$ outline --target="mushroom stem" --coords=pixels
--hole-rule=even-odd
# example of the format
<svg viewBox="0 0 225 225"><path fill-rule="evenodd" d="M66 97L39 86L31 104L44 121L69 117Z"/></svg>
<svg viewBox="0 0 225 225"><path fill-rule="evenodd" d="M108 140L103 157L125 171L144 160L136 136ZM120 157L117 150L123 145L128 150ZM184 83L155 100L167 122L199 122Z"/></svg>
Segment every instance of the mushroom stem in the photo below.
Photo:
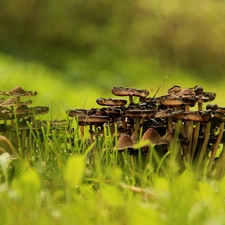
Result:
<svg viewBox="0 0 225 225"><path fill-rule="evenodd" d="M125 132L127 129L127 125L125 117L123 115L122 120L122 125Z"/></svg>
<svg viewBox="0 0 225 225"><path fill-rule="evenodd" d="M225 168L225 162L224 164L225 158L225 145L223 144L222 152L221 153L218 159L210 172L211 174L213 171L217 171L215 173L215 178L218 179L222 178L224 176Z"/></svg>
<svg viewBox="0 0 225 225"><path fill-rule="evenodd" d="M89 129L90 133L90 142L93 143L93 125L91 123L89 126L90 131Z"/></svg>
<svg viewBox="0 0 225 225"><path fill-rule="evenodd" d="M202 165L203 158L206 152L207 146L209 140L209 136L210 132L211 122L208 122L205 127L204 134L204 141L201 149L200 152L198 159L197 166L197 170L200 169L201 163Z"/></svg>
<svg viewBox="0 0 225 225"><path fill-rule="evenodd" d="M191 157L191 152L192 140L193 126L193 121L188 121L188 145L186 149L186 158L188 162L190 161Z"/></svg>
<svg viewBox="0 0 225 225"><path fill-rule="evenodd" d="M192 161L195 153L195 152L198 140L200 127L200 122L196 122L194 130L192 145L191 150L191 159Z"/></svg>
<svg viewBox="0 0 225 225"><path fill-rule="evenodd" d="M208 171L210 171L213 165L216 154L219 147L219 143L220 144L224 129L224 122L220 124L219 133L217 137L217 139L215 143L211 152L211 155L210 160L208 166Z"/></svg>
<svg viewBox="0 0 225 225"><path fill-rule="evenodd" d="M133 96L131 95L129 95L129 102L130 104L133 103Z"/></svg>
<svg viewBox="0 0 225 225"><path fill-rule="evenodd" d="M203 103L202 102L198 102L198 111L202 111L203 109Z"/></svg>
<svg viewBox="0 0 225 225"><path fill-rule="evenodd" d="M170 117L169 116L167 122L168 120L168 132L172 132L173 130L173 126L172 122L173 124L173 119Z"/></svg>
<svg viewBox="0 0 225 225"><path fill-rule="evenodd" d="M20 97L18 96L16 96L16 106L17 108L21 105L20 101Z"/></svg>
<svg viewBox="0 0 225 225"><path fill-rule="evenodd" d="M135 132L138 132L140 129L140 118L136 117L134 118L135 128Z"/></svg>
<svg viewBox="0 0 225 225"><path fill-rule="evenodd" d="M25 128L23 131L22 129L22 135L21 146L23 154L24 155L25 155L26 149L26 145L27 131Z"/></svg>
<svg viewBox="0 0 225 225"><path fill-rule="evenodd" d="M82 124L80 127L81 133L81 137L84 137L84 126Z"/></svg>

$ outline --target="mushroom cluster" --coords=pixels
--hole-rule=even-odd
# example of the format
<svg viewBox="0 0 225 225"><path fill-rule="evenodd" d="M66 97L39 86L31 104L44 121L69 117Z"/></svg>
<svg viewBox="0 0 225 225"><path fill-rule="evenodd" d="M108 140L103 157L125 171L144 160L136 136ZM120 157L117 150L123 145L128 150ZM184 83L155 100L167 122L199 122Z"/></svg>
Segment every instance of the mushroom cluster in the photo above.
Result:
<svg viewBox="0 0 225 225"><path fill-rule="evenodd" d="M21 136L21 141L22 149L24 149L25 142L27 135L28 130L37 128L37 124L35 121L35 116L42 115L48 113L49 107L42 106L28 107L32 104L32 100L21 101L21 98L26 97L32 97L38 94L36 91L25 91L21 86L17 86L11 90L5 91L0 91L0 95L4 96L7 99L1 98L0 105L0 120L4 121L0 126L0 131L6 138L10 134L11 136L16 134L16 129ZM27 125L31 122L31 126ZM7 131L10 131L8 135ZM12 139L12 137L9 138Z"/></svg>
<svg viewBox="0 0 225 225"><path fill-rule="evenodd" d="M141 149L142 154L148 154L149 150L149 145L153 146L158 151L165 153L169 151L169 145L172 143L179 143L179 148L181 161L187 161L200 166L205 159L209 159L209 168L215 166L215 160L220 144L225 142L224 126L225 116L225 107L221 107L209 103L215 99L216 94L212 92L205 92L202 87L198 86L182 89L179 85L175 85L168 90L168 94L158 97L148 97L149 91L140 89L119 87L114 87L111 92L118 98L99 98L95 101L102 107L89 109L71 109L66 112L71 117L77 117L80 127L90 126L90 139L91 141L99 135L104 134L103 129L106 125L110 127L112 133L115 132L115 127L117 127L117 138L114 149L121 151L127 149L131 154L135 154L137 148ZM127 96L128 100L117 97L123 97ZM203 106L204 103L208 103L205 108ZM194 107L194 111L190 109ZM224 154L223 152L220 157Z"/></svg>

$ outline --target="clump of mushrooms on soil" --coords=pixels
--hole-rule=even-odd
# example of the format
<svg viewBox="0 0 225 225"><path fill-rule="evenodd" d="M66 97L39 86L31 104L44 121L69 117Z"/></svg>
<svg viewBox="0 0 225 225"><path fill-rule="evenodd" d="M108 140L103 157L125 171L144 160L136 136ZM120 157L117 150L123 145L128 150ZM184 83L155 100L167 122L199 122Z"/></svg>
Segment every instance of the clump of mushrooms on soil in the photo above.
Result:
<svg viewBox="0 0 225 225"><path fill-rule="evenodd" d="M225 138L224 130L225 112L225 107L221 107L216 104L209 103L215 99L216 94L212 92L205 92L201 86L182 89L179 85L175 85L169 89L167 94L159 97L148 97L149 91L140 89L120 87L113 87L112 92L117 98L98 98L96 101L102 108L82 109L73 109L66 111L70 117L76 117L81 130L84 130L84 126L88 126L90 134L90 142L92 142L100 136L105 136L104 127L110 127L110 133L117 135L112 151L124 152L126 150L130 153L131 157L141 153L143 157L148 156L153 147L162 157L170 151L176 150L179 162L187 162L193 164L198 168L202 167L204 162L208 161L208 172L219 171L218 174L224 173L225 165L225 152L224 148ZM173 150L168 146L176 146ZM127 97L127 99L121 97Z"/></svg>
<svg viewBox="0 0 225 225"><path fill-rule="evenodd" d="M224 132L225 112L225 108L211 103L215 98L216 94L212 92L205 92L201 86L182 89L179 85L175 85L169 89L167 95L148 97L149 91L147 90L121 87L113 87L112 92L117 98L99 98L95 101L102 107L87 109L79 108L67 110L66 114L73 119L69 120L55 121L45 121L35 117L45 114L49 112L49 107L45 106L40 106L30 107L32 100L21 100L21 98L33 97L37 95L37 91L27 91L19 86L7 91L0 91L0 95L4 96L0 100L0 134L6 137L16 146L20 145L24 155L34 148L35 137L32 140L32 135L37 134L41 135L43 128L48 127L49 134L58 130L62 132L72 129L69 125L74 118L78 123L81 135L80 139L84 136L85 130L89 129L89 142L90 144L98 140L99 138L106 139L105 135L112 135L116 138L114 138L110 152L116 151L120 154L127 151L131 158L141 154L147 162L150 153L153 148L159 155L162 159L167 154L171 152L176 151L177 160L182 164L189 163L200 169L207 160L207 169L208 174L216 171L219 178L225 173L225 136Z"/></svg>
<svg viewBox="0 0 225 225"><path fill-rule="evenodd" d="M46 128L48 123L50 124L50 130L55 130L57 126L65 123L65 121L62 122L58 121L47 121L36 118L49 112L49 106L39 106L29 107L34 102L31 100L22 101L21 98L35 97L38 93L35 91L28 91L19 86L17 86L11 90L5 91L0 91L0 95L5 97L0 99L0 121L3 121L0 124L0 134L10 140L17 148L20 146L22 150L22 154L28 154L30 150L34 148L37 140L37 135L39 135L39 139L41 137L43 128Z"/></svg>

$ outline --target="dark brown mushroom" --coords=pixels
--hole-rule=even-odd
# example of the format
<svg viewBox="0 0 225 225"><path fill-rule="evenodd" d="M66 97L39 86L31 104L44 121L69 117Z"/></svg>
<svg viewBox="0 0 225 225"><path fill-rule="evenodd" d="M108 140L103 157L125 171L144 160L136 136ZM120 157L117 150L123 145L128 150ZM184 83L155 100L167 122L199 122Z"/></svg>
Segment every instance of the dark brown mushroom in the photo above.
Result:
<svg viewBox="0 0 225 225"><path fill-rule="evenodd" d="M174 111L175 110L169 109L161 109L157 111L156 111L154 115L154 118L166 118L171 117L171 116Z"/></svg>
<svg viewBox="0 0 225 225"><path fill-rule="evenodd" d="M219 147L219 145L221 141L223 135L224 129L224 123L225 122L221 123L219 128L219 132L217 136L217 139L211 151L211 153L208 166L208 171L210 171L213 165L216 155L217 151Z"/></svg>
<svg viewBox="0 0 225 225"><path fill-rule="evenodd" d="M169 89L168 88L168 93L171 97L175 97L177 93L181 91L181 87L178 85L174 85L174 86Z"/></svg>
<svg viewBox="0 0 225 225"><path fill-rule="evenodd" d="M68 116L72 117L81 116L86 116L88 111L85 109L72 109L67 111Z"/></svg>
<svg viewBox="0 0 225 225"><path fill-rule="evenodd" d="M121 150L119 151L131 148L133 148L134 144L132 139L131 138L131 137L126 134L123 134L123 135L119 137L117 144L114 148L116 150Z"/></svg>
<svg viewBox="0 0 225 225"><path fill-rule="evenodd" d="M167 96L161 96L160 101L160 103L166 106L172 106L170 107L176 106L180 106L184 104L183 100L179 98L175 97Z"/></svg>
<svg viewBox="0 0 225 225"><path fill-rule="evenodd" d="M16 115L20 117L23 116L27 117L25 116L31 117L37 115L42 115L48 113L49 109L49 107L41 106L34 107L30 107L30 108L24 105L19 106L16 110Z"/></svg>
<svg viewBox="0 0 225 225"><path fill-rule="evenodd" d="M130 103L134 102L133 101L133 97L132 99L133 96L145 98L146 97L149 95L149 91L141 89L129 88L119 87L115 87L112 89L112 93L117 96L129 96Z"/></svg>
<svg viewBox="0 0 225 225"><path fill-rule="evenodd" d="M151 142L147 144L143 142L144 143L142 147L149 146L149 144L152 144L153 146L160 145L168 144L168 142L162 138L158 132L153 128L149 128L149 129L145 131L141 139L141 141L145 141L147 140Z"/></svg>
<svg viewBox="0 0 225 225"><path fill-rule="evenodd" d="M190 121L201 122L205 122L205 123L210 121L211 120L213 116L211 111L192 111L188 112L184 112L182 116L182 119Z"/></svg>
<svg viewBox="0 0 225 225"><path fill-rule="evenodd" d="M123 106L127 104L127 100L123 99L109 98L99 98L95 101L100 105L107 106Z"/></svg>

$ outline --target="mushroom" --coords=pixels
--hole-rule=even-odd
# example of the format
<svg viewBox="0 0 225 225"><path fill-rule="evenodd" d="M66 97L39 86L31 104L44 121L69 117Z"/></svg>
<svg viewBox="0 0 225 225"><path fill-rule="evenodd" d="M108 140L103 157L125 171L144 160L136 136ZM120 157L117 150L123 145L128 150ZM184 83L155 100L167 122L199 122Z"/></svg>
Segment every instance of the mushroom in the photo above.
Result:
<svg viewBox="0 0 225 225"><path fill-rule="evenodd" d="M0 103L0 106L5 107L12 107L17 105L17 99L14 97L12 97ZM20 102L20 105L24 105L28 106L28 105L32 104L32 100L26 100L28 101Z"/></svg>
<svg viewBox="0 0 225 225"><path fill-rule="evenodd" d="M212 150L211 151L211 155L209 161L208 167L208 171L210 171L213 165L217 151L219 147L219 145L221 141L223 135L224 129L224 122L220 124L219 131L216 141L216 142L213 146Z"/></svg>
<svg viewBox="0 0 225 225"><path fill-rule="evenodd" d="M122 134L124 135L120 136L117 142L117 144L114 148L115 150L119 150L119 151L127 149L133 148L134 144L133 139L132 141L131 137L126 134Z"/></svg>
<svg viewBox="0 0 225 225"><path fill-rule="evenodd" d="M10 120L14 118L14 116L12 110L8 109L9 108L0 107L0 120Z"/></svg>
<svg viewBox="0 0 225 225"><path fill-rule="evenodd" d="M109 98L99 98L95 101L100 105L107 106L123 106L127 104L127 100L123 99Z"/></svg>
<svg viewBox="0 0 225 225"><path fill-rule="evenodd" d="M96 115L94 114L92 115L78 116L78 120L79 124L84 125L89 125L90 130L89 131L91 135L91 137L90 141L93 142L93 133L96 132L97 129L99 124L102 125L105 123L109 122L110 118L107 116ZM95 130L94 132L92 128L93 124L95 128Z"/></svg>
<svg viewBox="0 0 225 225"><path fill-rule="evenodd" d="M17 152L10 141L5 137L1 135L0 136L0 145L1 151L4 153L5 152L9 153L12 158L12 159L16 159L20 157L19 156Z"/></svg>
<svg viewBox="0 0 225 225"><path fill-rule="evenodd" d="M115 87L112 89L112 93L117 96L129 96L129 102L132 103L133 101L133 96L145 98L146 97L149 95L149 91L141 89L129 88L119 87Z"/></svg>
<svg viewBox="0 0 225 225"><path fill-rule="evenodd" d="M81 116L85 116L87 114L87 110L85 109L72 109L67 111L67 115L69 115L71 117Z"/></svg>
<svg viewBox="0 0 225 225"><path fill-rule="evenodd" d="M131 118L134 119L135 126L135 130L140 130L140 119L144 118L148 118L153 116L155 114L155 110L141 109L127 109L125 113L125 117ZM133 134L134 130L131 130L131 134L132 132Z"/></svg>
<svg viewBox="0 0 225 225"><path fill-rule="evenodd" d="M222 150L220 155L219 157L215 162L215 164L210 172L211 174L214 171L216 171L215 176L216 179L219 179L223 177L225 172L225 162L224 164L225 158L225 145L223 144Z"/></svg>
<svg viewBox="0 0 225 225"><path fill-rule="evenodd" d="M160 103L166 106L174 107L175 106L180 106L184 104L183 100L179 98L175 97L172 97L167 95L165 96L161 96L160 101Z"/></svg>
<svg viewBox="0 0 225 225"><path fill-rule="evenodd" d="M1 92L0 94L9 96L13 96L16 97L17 101L16 105L18 108L21 104L20 99L20 97L27 96L34 96L38 94L36 91L32 92L33 91L27 91L22 88L23 87L17 86L16 87L10 90L5 92Z"/></svg>
<svg viewBox="0 0 225 225"><path fill-rule="evenodd" d="M178 85L174 85L174 86L169 89L168 88L168 93L171 97L175 97L177 93L181 91L181 87Z"/></svg>
<svg viewBox="0 0 225 225"><path fill-rule="evenodd" d="M169 143L165 140L164 140L154 128L150 128L146 130L143 135L140 142L141 142L140 145L142 149L142 152L145 154L147 151L150 143L153 147L154 147L158 145L166 145Z"/></svg>
<svg viewBox="0 0 225 225"><path fill-rule="evenodd" d="M211 121L210 121L206 123L204 130L204 140L199 154L197 164L197 171L199 170L201 165L206 152L207 147L209 139L210 129L211 125Z"/></svg>
<svg viewBox="0 0 225 225"><path fill-rule="evenodd" d="M201 93L200 91L200 94L196 95L196 99L198 103L198 110L201 111L203 106L203 103L210 102L214 100L216 96L217 95L213 92L203 92Z"/></svg>
<svg viewBox="0 0 225 225"><path fill-rule="evenodd" d="M16 110L16 115L20 117L24 117L28 116L29 117L33 117L35 115L42 115L48 113L49 109L49 107L41 106L34 107L30 107L30 108L25 105L23 105L19 106Z"/></svg>

